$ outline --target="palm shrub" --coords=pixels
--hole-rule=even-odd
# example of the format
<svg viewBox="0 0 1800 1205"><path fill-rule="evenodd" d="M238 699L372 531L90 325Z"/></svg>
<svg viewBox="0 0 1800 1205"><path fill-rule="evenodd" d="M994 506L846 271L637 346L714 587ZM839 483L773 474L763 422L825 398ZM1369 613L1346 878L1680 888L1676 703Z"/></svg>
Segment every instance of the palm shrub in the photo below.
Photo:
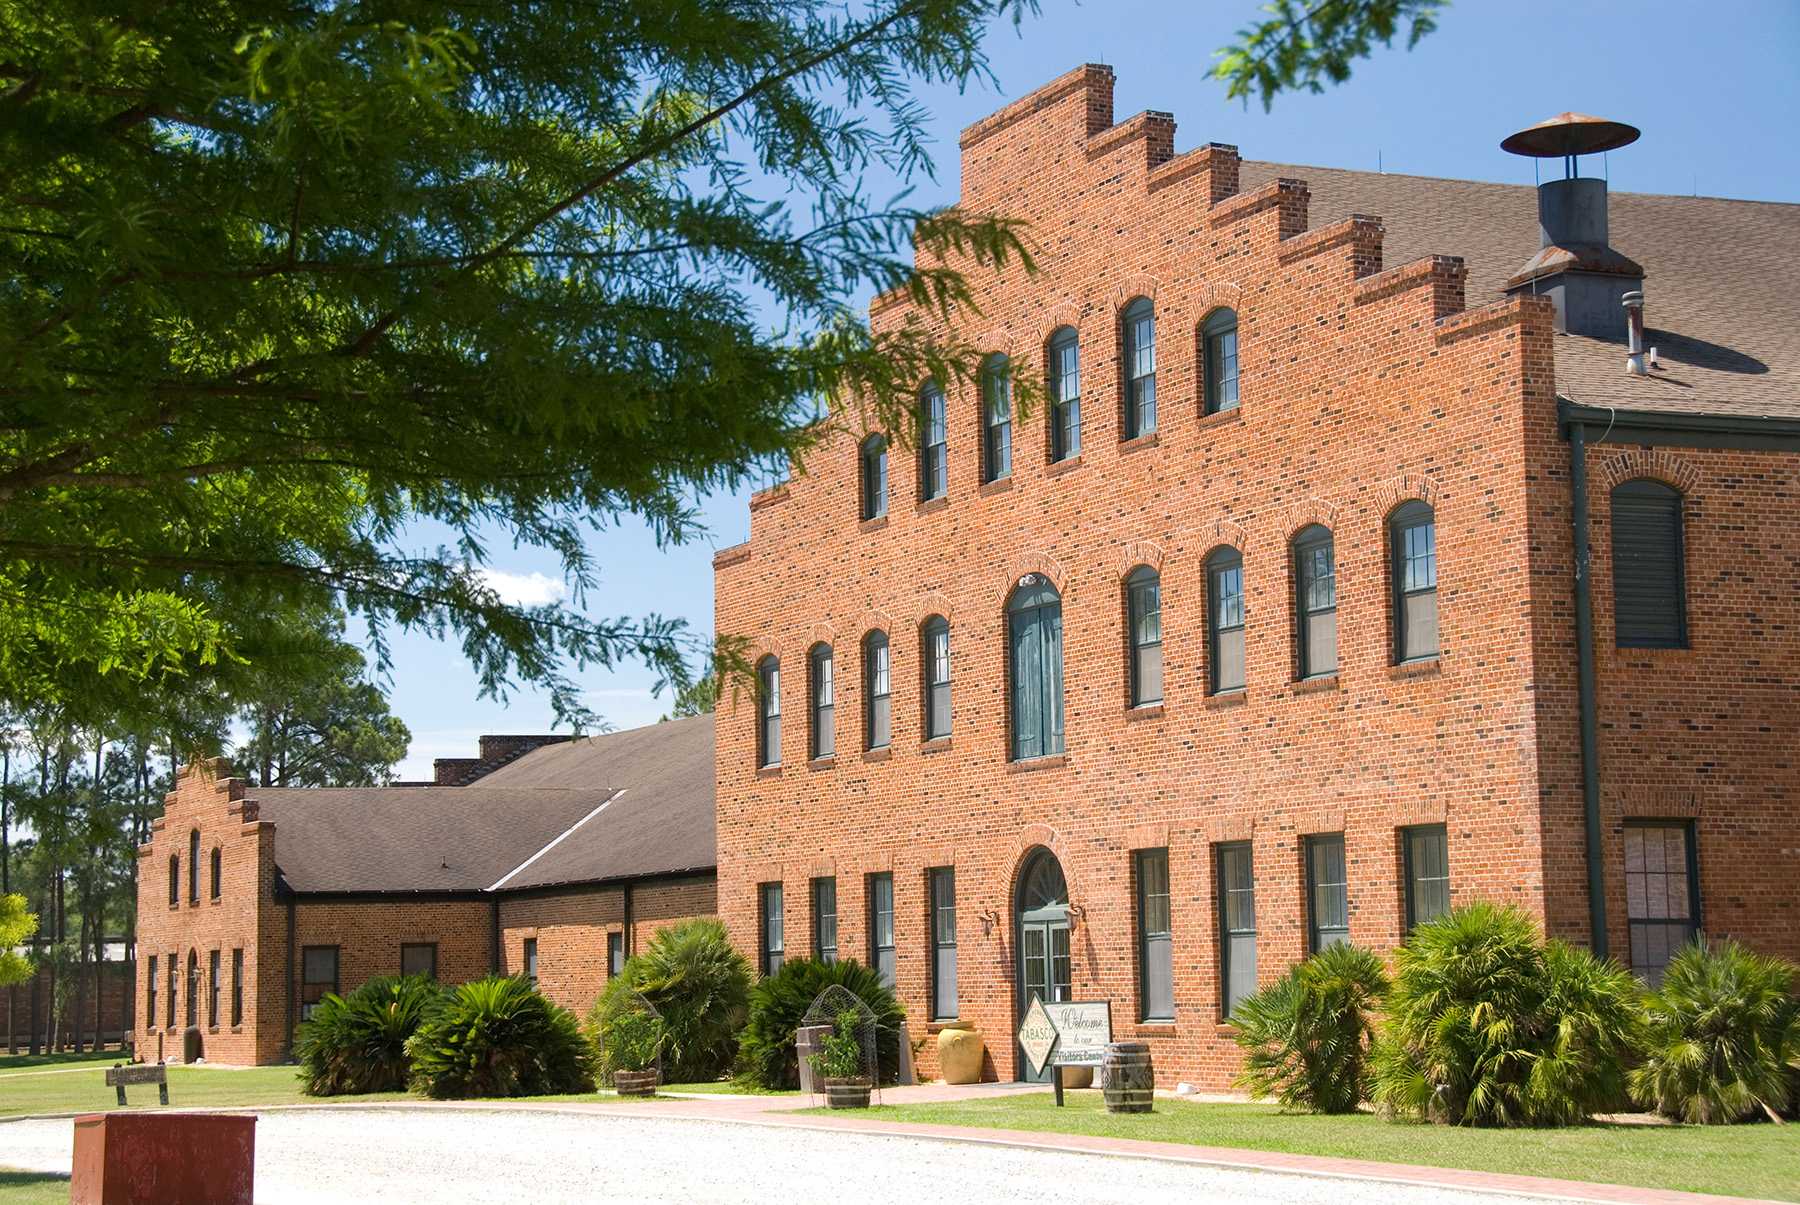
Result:
<svg viewBox="0 0 1800 1205"><path fill-rule="evenodd" d="M1684 947L1668 965L1660 987L1646 996L1643 1059L1629 1076L1632 1095L1642 1105L1687 1123L1714 1124L1743 1121L1761 1112L1773 1117L1794 1103L1793 1070L1800 1066L1800 1003L1793 997L1800 968L1778 957L1760 955L1729 939L1709 945L1699 940Z"/></svg>
<svg viewBox="0 0 1800 1205"><path fill-rule="evenodd" d="M410 1065L405 1043L441 1004L444 992L435 982L423 976L373 978L344 997L329 993L318 1003L309 1019L298 1027L295 1043L305 1093L317 1096L399 1091L406 1088Z"/></svg>
<svg viewBox="0 0 1800 1205"><path fill-rule="evenodd" d="M450 992L442 1008L428 1018L406 1045L413 1063L412 1087L434 1098L512 1097L558 1093L588 1092L594 1090L595 1053L573 1014L547 999L522 977L493 977L464 984Z"/></svg>
<svg viewBox="0 0 1800 1205"><path fill-rule="evenodd" d="M587 1030L604 1052L609 1019L641 1010L641 1003L648 1003L662 1020L664 1079L670 1082L695 1082L715 1079L730 1069L736 1057L738 1035L746 1020L752 968L732 945L722 923L714 919L695 919L659 931L642 952L627 960L620 974L612 978L587 1017Z"/></svg>
<svg viewBox="0 0 1800 1205"><path fill-rule="evenodd" d="M1569 1125L1623 1100L1623 1066L1638 1033L1640 987L1627 971L1559 941L1544 942L1531 918L1516 908L1477 903L1418 926L1396 953L1394 979L1372 1061L1373 1098L1386 1112L1403 1117L1470 1125Z"/></svg>
<svg viewBox="0 0 1800 1205"><path fill-rule="evenodd" d="M759 980L750 990L748 1020L741 1036L739 1065L744 1079L763 1090L798 1087L798 1061L795 1049L796 1032L819 994L833 984L842 986L873 1011L877 1027L877 1065L881 1082L892 1082L898 1071L900 1041L904 1032L904 1011L891 990L882 983L878 972L851 959L827 963L810 959L796 959L786 962L778 971Z"/></svg>
<svg viewBox="0 0 1800 1205"><path fill-rule="evenodd" d="M1286 977L1239 1003L1231 1018L1237 1029L1236 1041L1245 1052L1244 1069L1236 1083L1257 1098L1274 1097L1283 1108L1324 1113L1352 1113L1366 1096L1368 1054L1374 1031L1373 1015L1389 987L1383 962L1372 952L1346 944L1333 944L1294 967Z"/></svg>

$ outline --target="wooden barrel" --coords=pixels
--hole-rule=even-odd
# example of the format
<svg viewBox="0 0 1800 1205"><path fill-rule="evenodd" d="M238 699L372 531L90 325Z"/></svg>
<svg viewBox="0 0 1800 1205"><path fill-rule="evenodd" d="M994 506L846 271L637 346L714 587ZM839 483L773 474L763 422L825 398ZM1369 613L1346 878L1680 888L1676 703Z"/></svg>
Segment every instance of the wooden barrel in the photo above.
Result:
<svg viewBox="0 0 1800 1205"><path fill-rule="evenodd" d="M1101 1072L1103 1095L1107 1111L1114 1113L1146 1113L1151 1111L1153 1100L1153 1066L1148 1043L1128 1041L1108 1044L1104 1057Z"/></svg>

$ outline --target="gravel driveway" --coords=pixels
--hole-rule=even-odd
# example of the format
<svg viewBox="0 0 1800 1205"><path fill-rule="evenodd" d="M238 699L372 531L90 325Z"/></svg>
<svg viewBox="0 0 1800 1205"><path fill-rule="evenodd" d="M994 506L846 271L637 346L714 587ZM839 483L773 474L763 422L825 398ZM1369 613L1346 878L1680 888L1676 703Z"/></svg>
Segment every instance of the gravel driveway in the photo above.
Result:
<svg viewBox="0 0 1800 1205"><path fill-rule="evenodd" d="M683 1202L781 1201L798 1203L975 1205L1030 1200L1036 1205L1145 1205L1152 1202L1281 1202L1326 1205L1477 1205L1521 1198L1293 1175L1216 1169L1144 1160L897 1137L640 1116L393 1109L377 1111L323 1110L264 1113L257 1125L257 1199L261 1202ZM71 1122L27 1121L0 1125L0 1165L67 1173L70 1166Z"/></svg>

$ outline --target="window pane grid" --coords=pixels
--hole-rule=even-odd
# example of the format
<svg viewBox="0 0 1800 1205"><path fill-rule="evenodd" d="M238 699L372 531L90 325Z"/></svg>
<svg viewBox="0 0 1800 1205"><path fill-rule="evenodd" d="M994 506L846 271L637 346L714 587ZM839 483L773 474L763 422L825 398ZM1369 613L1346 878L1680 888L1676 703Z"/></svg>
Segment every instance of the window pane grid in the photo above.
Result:
<svg viewBox="0 0 1800 1205"><path fill-rule="evenodd" d="M1447 913L1450 909L1450 887L1447 857L1447 832L1442 826L1426 826L1406 830L1408 923L1409 928Z"/></svg>
<svg viewBox="0 0 1800 1205"><path fill-rule="evenodd" d="M763 973L768 976L779 970L784 961L785 943L783 907L783 889L780 883L771 883L762 885L762 953Z"/></svg>
<svg viewBox="0 0 1800 1205"><path fill-rule="evenodd" d="M1698 932L1696 890L1692 872L1691 828L1685 823L1631 823L1625 827L1625 870L1632 967L1654 985L1659 984L1668 961Z"/></svg>
<svg viewBox="0 0 1800 1205"><path fill-rule="evenodd" d="M834 656L830 647L819 647L812 655L813 722L812 729L812 755L816 758L830 757L835 751L835 707Z"/></svg>
<svg viewBox="0 0 1800 1205"><path fill-rule="evenodd" d="M1348 940L1347 874L1343 836L1339 835L1307 837L1307 858L1311 923L1311 947L1314 952Z"/></svg>
<svg viewBox="0 0 1800 1205"><path fill-rule="evenodd" d="M1009 476L1011 471L1011 435L1012 409L1010 375L1004 357L996 357L995 362L984 372L985 416L985 480L992 481Z"/></svg>
<svg viewBox="0 0 1800 1205"><path fill-rule="evenodd" d="M814 881L814 908L815 954L822 962L836 962L838 957L838 934L836 889L835 878L821 878Z"/></svg>
<svg viewBox="0 0 1800 1205"><path fill-rule="evenodd" d="M933 386L925 392L922 405L923 414L921 448L921 500L929 500L945 495L947 484L947 436L946 403L942 391Z"/></svg>
<svg viewBox="0 0 1800 1205"><path fill-rule="evenodd" d="M958 1014L956 987L956 919L954 885L954 870L950 868L934 868L929 873L931 908L930 926L933 976L932 986L933 1016L940 1019L955 1018Z"/></svg>
<svg viewBox="0 0 1800 1205"><path fill-rule="evenodd" d="M1154 432L1156 424L1156 392L1155 325L1153 308L1147 300L1139 300L1128 309L1125 322L1127 381L1127 439Z"/></svg>

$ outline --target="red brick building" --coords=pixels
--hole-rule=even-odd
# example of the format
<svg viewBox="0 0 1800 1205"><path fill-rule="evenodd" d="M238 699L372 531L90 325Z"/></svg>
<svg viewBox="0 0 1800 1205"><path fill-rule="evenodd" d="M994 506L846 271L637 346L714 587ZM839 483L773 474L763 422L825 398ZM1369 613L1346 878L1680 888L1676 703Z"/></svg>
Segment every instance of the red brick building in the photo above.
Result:
<svg viewBox="0 0 1800 1205"><path fill-rule="evenodd" d="M220 1063L271 1063L287 1058L294 1027L325 992L348 992L373 976L425 972L451 984L496 972L532 974L551 998L583 1015L623 959L663 925L714 912L711 717L700 717L586 739L484 737L481 759L447 759L437 767L439 784L358 789L271 789L218 777L219 762L185 768L139 856L137 1042L142 1057L182 1060L196 1035L201 1057Z"/></svg>
<svg viewBox="0 0 1800 1205"><path fill-rule="evenodd" d="M921 381L917 429L837 437L786 483L753 497L750 540L716 555L716 628L753 641L766 694L722 703L717 728L719 907L736 940L766 968L798 952L852 955L891 969L917 1038L956 1016L985 1034L993 1077L1028 1073L1011 1036L1031 995L1111 1001L1115 1036L1149 1041L1160 1081L1225 1086L1235 1070L1230 1003L1335 939L1391 950L1414 919L1481 898L1510 904L1654 977L1673 946L1699 930L1800 957L1800 306L1792 289L1800 206L1620 195L1589 179L1531 188L1254 163L1215 143L1176 156L1172 116L1150 111L1115 124L1109 68L1079 67L962 133L962 208L1029 220L1039 271L971 272L976 305L943 317L890 295L871 307L878 331L912 325L992 354L978 389ZM1050 395L1028 413L1010 405L1010 382L1028 375ZM1628 360L1628 294L1656 350Z"/></svg>

